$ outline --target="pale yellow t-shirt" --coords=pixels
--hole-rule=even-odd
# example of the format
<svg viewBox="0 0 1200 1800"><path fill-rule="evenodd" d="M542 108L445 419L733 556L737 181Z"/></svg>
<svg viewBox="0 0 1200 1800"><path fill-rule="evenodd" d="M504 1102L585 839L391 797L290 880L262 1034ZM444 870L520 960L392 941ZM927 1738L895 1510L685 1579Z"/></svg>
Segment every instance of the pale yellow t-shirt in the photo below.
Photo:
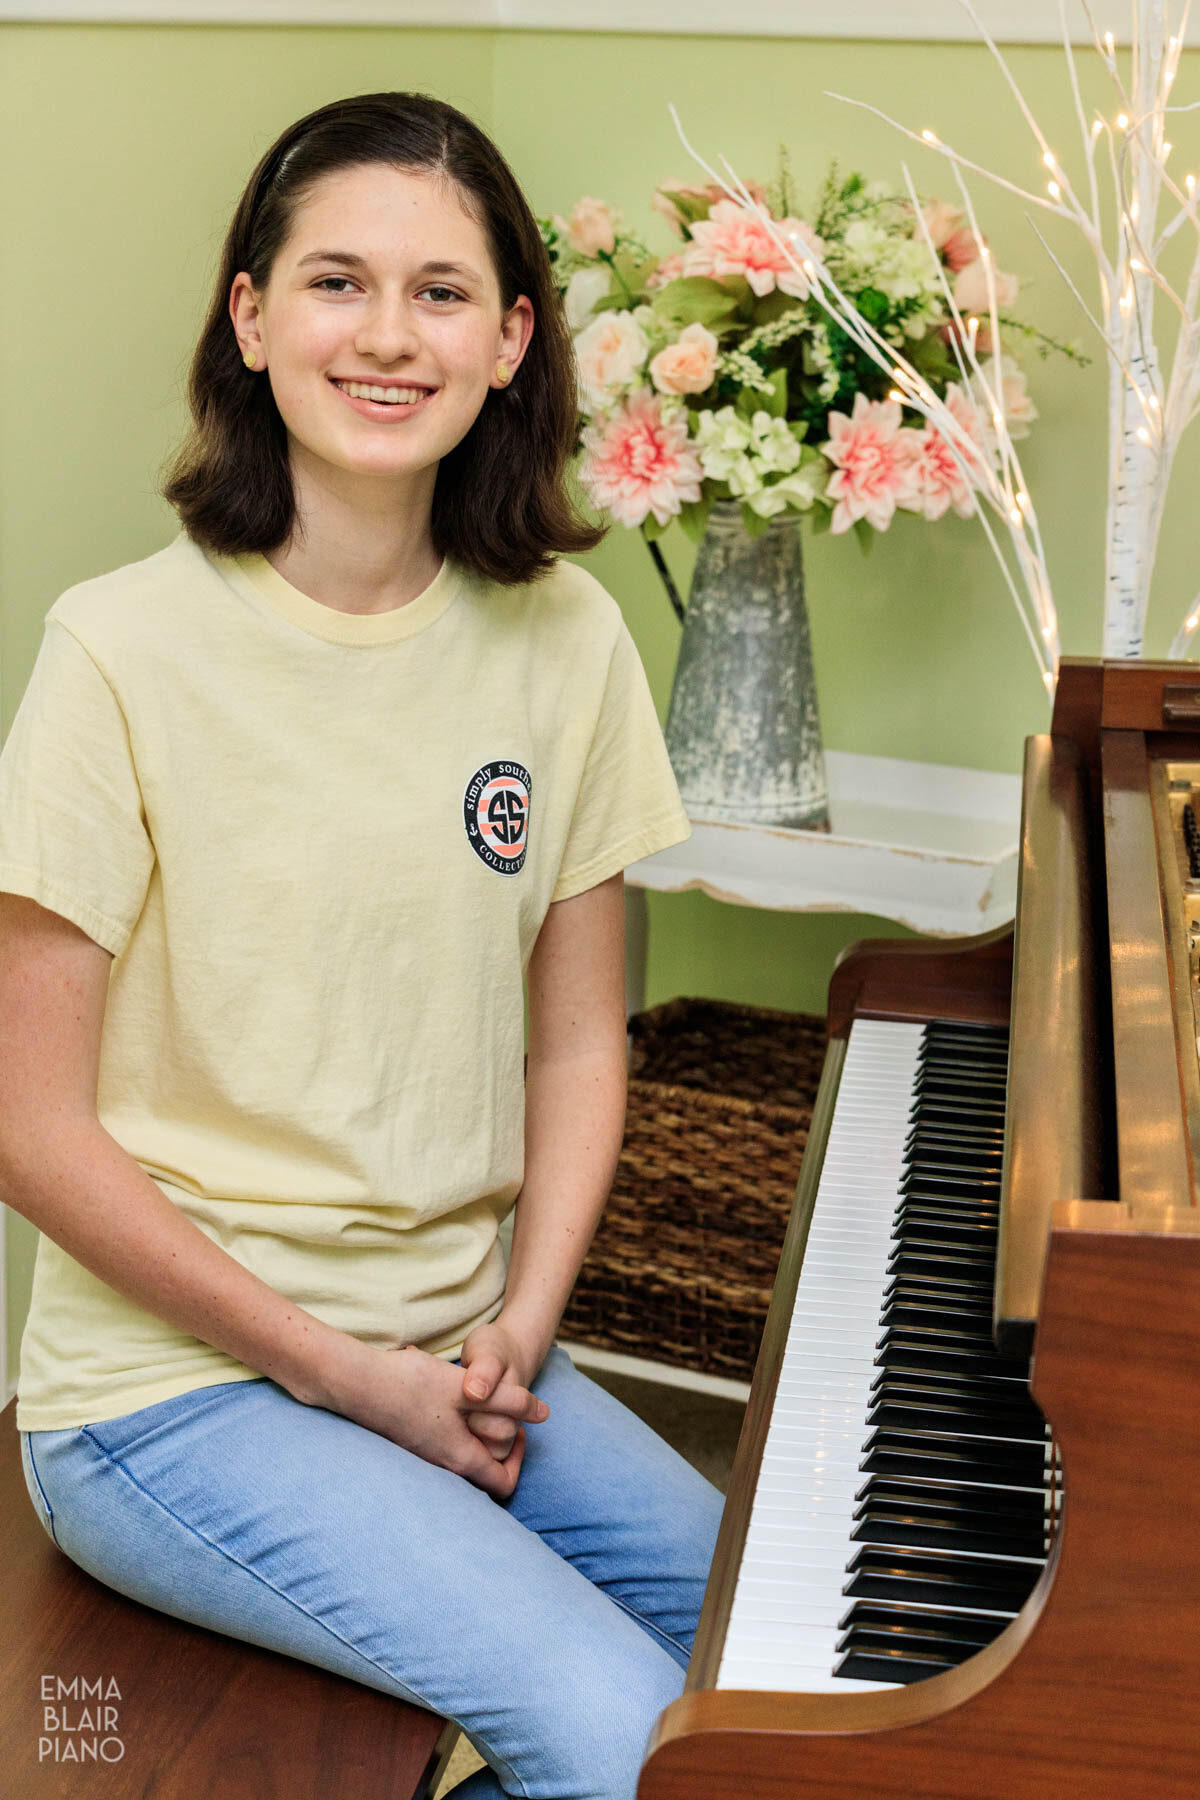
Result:
<svg viewBox="0 0 1200 1800"><path fill-rule="evenodd" d="M506 1274L497 1228L518 1194L523 1174L523 974L547 908L689 834L643 671L616 603L586 571L561 560L547 580L510 589L475 579L449 561L412 603L379 615L346 615L302 595L260 558L211 558L183 533L162 552L70 589L49 609L42 648L0 761L0 886L64 915L113 953L100 1061L99 1120L189 1219L255 1274L324 1321L380 1348L410 1342L452 1357L471 1328L498 1312ZM61 1429L112 1418L202 1386L260 1373L121 1297L42 1234L20 1357L18 1428Z"/></svg>

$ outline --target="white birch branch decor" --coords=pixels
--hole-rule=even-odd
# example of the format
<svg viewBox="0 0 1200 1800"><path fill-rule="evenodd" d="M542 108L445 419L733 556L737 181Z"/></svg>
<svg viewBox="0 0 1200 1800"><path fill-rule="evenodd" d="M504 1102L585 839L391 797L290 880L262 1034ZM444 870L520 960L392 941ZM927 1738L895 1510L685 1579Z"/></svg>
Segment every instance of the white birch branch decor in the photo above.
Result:
<svg viewBox="0 0 1200 1800"><path fill-rule="evenodd" d="M1085 117L1064 0L1058 0L1061 32L1085 178L1081 194L1036 119L1001 52L969 0L960 0L995 60L1033 136L1046 174L1045 193L1033 191L967 159L929 130L913 131L874 107L838 94L947 158L958 172L969 170L1076 227L1095 260L1099 286L1099 309L1090 309L1040 232L1036 233L1104 346L1109 368L1109 427L1103 655L1114 658L1138 657L1143 653L1146 613L1169 478L1180 439L1200 408L1200 234L1195 175L1188 174L1181 189L1166 169L1172 147L1167 134L1167 115L1195 109L1171 104L1191 0L1132 0L1132 31L1128 78L1123 77L1112 33L1097 34L1087 0L1080 0L1113 92L1114 116ZM1182 228L1195 238L1189 272L1180 293L1164 271L1163 251ZM1160 366L1156 312L1166 308L1178 316L1167 380ZM1172 644L1171 656L1183 655L1200 625L1199 594ZM1097 160L1100 151L1108 185L1109 219L1103 218ZM1164 198L1174 207L1160 225Z"/></svg>

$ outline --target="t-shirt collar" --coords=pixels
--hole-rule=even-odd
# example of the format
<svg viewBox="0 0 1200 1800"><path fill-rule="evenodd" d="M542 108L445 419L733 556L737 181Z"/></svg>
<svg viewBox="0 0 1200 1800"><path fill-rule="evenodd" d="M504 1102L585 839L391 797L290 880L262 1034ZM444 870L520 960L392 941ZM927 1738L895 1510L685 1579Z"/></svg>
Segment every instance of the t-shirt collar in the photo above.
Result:
<svg viewBox="0 0 1200 1800"><path fill-rule="evenodd" d="M459 594L463 572L446 556L434 580L410 602L383 612L363 614L344 612L315 600L292 585L259 552L230 557L215 555L209 557L220 574L247 599L265 601L272 610L309 634L333 643L354 646L378 645L410 638L428 627L446 611Z"/></svg>

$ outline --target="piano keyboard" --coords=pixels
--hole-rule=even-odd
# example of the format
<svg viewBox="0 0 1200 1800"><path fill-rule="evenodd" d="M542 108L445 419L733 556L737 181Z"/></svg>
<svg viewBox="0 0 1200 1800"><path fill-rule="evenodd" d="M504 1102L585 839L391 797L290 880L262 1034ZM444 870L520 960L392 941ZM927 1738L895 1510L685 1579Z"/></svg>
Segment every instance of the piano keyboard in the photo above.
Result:
<svg viewBox="0 0 1200 1800"><path fill-rule="evenodd" d="M717 1687L830 1693L890 1687L921 1679L973 1655L1014 1617L1039 1575L1048 1549L1053 1470L1045 1421L1028 1395L1028 1364L1000 1358L990 1336L1007 1057L1004 1028L865 1020L852 1024L716 1683Z"/></svg>

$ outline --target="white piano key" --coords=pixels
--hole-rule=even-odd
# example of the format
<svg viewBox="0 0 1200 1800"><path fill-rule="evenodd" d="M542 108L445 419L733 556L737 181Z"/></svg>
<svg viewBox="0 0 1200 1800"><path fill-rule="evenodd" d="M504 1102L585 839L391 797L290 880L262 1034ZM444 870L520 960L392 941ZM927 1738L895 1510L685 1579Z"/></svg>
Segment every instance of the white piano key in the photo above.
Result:
<svg viewBox="0 0 1200 1800"><path fill-rule="evenodd" d="M717 1678L717 1686L842 1693L897 1685L843 1681L833 1677L839 1621L850 1604L843 1592L846 1566L856 1546L850 1541L875 1361L881 1293L885 1283L922 1026L855 1020L847 1049L806 1247Z"/></svg>

